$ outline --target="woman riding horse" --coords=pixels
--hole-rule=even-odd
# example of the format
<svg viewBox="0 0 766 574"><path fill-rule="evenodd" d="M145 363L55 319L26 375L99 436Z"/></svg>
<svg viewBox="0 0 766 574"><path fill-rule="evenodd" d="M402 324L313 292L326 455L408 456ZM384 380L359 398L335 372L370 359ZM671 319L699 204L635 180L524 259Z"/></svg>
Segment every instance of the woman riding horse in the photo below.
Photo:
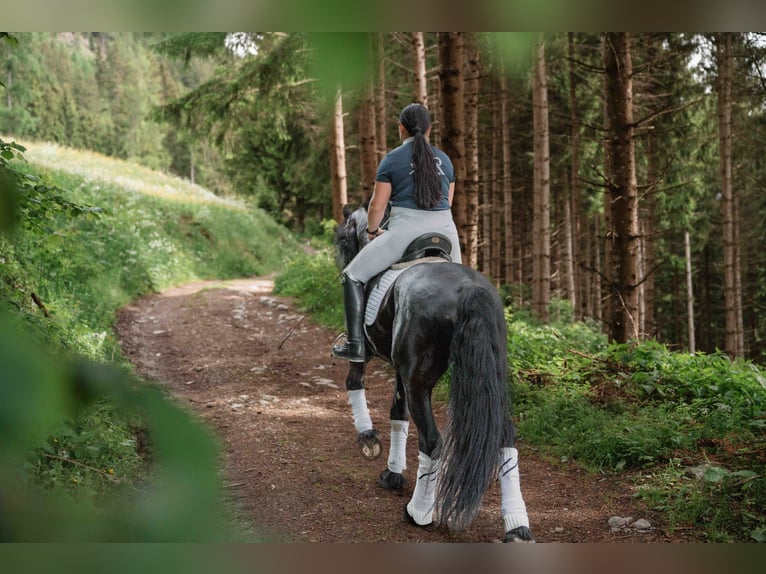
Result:
<svg viewBox="0 0 766 574"><path fill-rule="evenodd" d="M357 362L364 361L363 319L364 315L364 284L372 278L398 261L412 240L429 231L441 233L449 239L452 245L451 260L460 264L461 258L458 236L451 212L455 178L452 163L444 152L429 144L427 138L430 132L431 122L429 113L423 105L414 103L405 107L400 114L399 133L403 143L387 154L378 167L374 191L369 205L366 233L370 242L344 270L342 278L347 334L345 344L333 346L332 353L335 357ZM387 233L380 228L390 200L391 207Z"/></svg>
<svg viewBox="0 0 766 574"><path fill-rule="evenodd" d="M402 270L383 297L376 317L365 331L373 352L396 368L396 387L390 412L391 434L387 469L382 472L378 483L386 489L401 490L406 462L405 452L410 414L417 427L419 452L416 485L404 512L409 520L422 527L435 521L458 531L467 527L476 515L491 480L500 482L502 516L506 541L534 542L521 491L514 427L509 416L505 312L495 287L477 271L461 264L459 241L450 210L454 189L454 171L447 155L427 143L431 123L426 108L414 103L402 111L399 130L405 141L381 162L368 212L365 207L347 214L335 237L342 273L347 332L346 344L333 346L333 355L350 361L346 386L359 441L366 458L376 458L381 448L367 408L363 378L367 346L365 341L364 284L399 260L410 242L428 231L442 234L450 241L452 262L417 264ZM431 395L434 385L447 368L451 368L449 425L443 440L432 414ZM392 203L388 232L380 230L388 200Z"/></svg>

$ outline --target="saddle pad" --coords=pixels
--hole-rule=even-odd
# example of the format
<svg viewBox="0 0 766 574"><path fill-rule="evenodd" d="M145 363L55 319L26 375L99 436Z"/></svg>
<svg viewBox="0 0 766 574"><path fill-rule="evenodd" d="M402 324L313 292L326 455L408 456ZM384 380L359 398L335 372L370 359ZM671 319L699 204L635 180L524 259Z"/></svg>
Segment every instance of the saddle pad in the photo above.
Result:
<svg viewBox="0 0 766 574"><path fill-rule="evenodd" d="M405 269L390 269L383 274L378 282L373 287L369 294L365 311L365 325L371 325L375 322L382 300L394 281Z"/></svg>

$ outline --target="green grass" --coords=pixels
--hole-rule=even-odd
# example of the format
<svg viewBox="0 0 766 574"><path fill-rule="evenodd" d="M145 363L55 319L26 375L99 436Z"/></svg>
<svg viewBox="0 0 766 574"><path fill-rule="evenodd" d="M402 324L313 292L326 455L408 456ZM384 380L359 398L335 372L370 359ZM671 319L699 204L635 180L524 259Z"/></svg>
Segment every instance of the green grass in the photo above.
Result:
<svg viewBox="0 0 766 574"><path fill-rule="evenodd" d="M293 236L258 209L238 200L222 199L190 183L98 155L51 146L27 144L29 165L16 162L12 168L31 176L39 187L21 206L21 220L12 231L0 236L0 353L4 366L0 376L4 407L0 408L0 492L0 531L6 540L207 540L242 539L221 514L236 515L220 501L217 445L199 425L164 399L163 395L133 375L112 333L117 310L137 297L192 280L233 278L279 272L298 246Z"/></svg>
<svg viewBox="0 0 766 574"><path fill-rule="evenodd" d="M329 230L324 237L316 239L309 252L304 251L298 252L290 258L284 270L275 279L274 292L280 295L294 297L300 310L311 315L313 321L332 329L343 330L345 325L339 271L335 265L334 254L330 246Z"/></svg>
<svg viewBox="0 0 766 574"><path fill-rule="evenodd" d="M289 233L256 208L199 194L185 182L162 176L163 195L156 193L156 185L147 192L63 171L49 173L51 182L68 191L67 199L78 204L96 207L103 211L74 217L69 213L53 213L34 228L19 228L11 241L4 241L0 272L5 277L3 298L22 302L28 308L30 292L34 292L67 334L63 337L78 352L94 357L111 358L115 350L111 329L116 310L140 295L192 280L213 278L221 279L269 273L281 269L297 244ZM118 182L120 166L131 173L135 166L95 155ZM72 159L80 159L85 155L81 151Z"/></svg>

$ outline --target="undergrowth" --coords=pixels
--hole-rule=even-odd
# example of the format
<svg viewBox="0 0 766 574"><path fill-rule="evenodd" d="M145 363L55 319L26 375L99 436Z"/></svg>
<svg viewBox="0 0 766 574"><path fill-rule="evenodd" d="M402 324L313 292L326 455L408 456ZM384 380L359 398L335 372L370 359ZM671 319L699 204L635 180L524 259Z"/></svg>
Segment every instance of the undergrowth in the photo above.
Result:
<svg viewBox="0 0 766 574"><path fill-rule="evenodd" d="M573 460L593 471L618 472L640 469L636 495L664 514L668 529L686 528L703 540L764 541L766 497L766 388L763 371L749 361L732 361L723 353L690 355L671 351L657 342L649 341L638 344L578 346L579 336L569 337L554 326L531 326L537 335L531 336L529 322L510 319L509 324L509 361L513 368L516 419L523 439L554 455Z"/></svg>

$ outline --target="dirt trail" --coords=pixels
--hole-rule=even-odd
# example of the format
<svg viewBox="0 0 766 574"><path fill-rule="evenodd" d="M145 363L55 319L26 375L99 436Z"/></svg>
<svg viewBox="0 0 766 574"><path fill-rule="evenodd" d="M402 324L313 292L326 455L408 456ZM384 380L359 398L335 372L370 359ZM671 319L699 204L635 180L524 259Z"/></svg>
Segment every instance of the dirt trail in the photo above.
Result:
<svg viewBox="0 0 766 574"><path fill-rule="evenodd" d="M344 387L346 364L328 356L335 333L304 320L280 351L277 346L300 317L288 299L273 296L269 277L244 280L194 283L139 299L119 313L117 329L122 348L143 376L162 383L181 403L202 417L222 440L228 486L249 523L276 541L323 542L498 542L504 536L499 511L499 489L494 484L486 495L483 509L471 528L458 536L436 528L418 528L403 521L403 509L410 495L417 463L417 430L411 425L403 496L383 490L374 484L384 466L388 445L388 410L391 400L393 373L389 366L375 359L368 366L366 383L371 415L384 443L384 455L375 462L366 462L359 453ZM609 530L608 519L614 515L646 518L656 527L657 519L635 502L629 481L589 475L578 469L545 462L526 444L519 442L521 481L533 532L539 542L647 542L672 541L658 527L646 532Z"/></svg>

